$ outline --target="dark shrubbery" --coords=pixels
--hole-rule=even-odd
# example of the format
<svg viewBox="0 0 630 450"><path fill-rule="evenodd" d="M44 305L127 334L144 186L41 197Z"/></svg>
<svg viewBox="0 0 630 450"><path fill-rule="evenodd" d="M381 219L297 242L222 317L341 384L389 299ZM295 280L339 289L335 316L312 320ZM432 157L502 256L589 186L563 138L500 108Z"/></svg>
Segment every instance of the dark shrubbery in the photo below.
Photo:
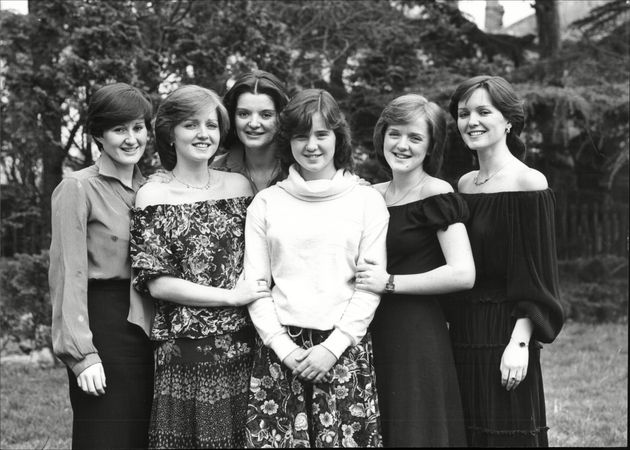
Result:
<svg viewBox="0 0 630 450"><path fill-rule="evenodd" d="M628 309L628 258L611 255L602 255L590 258L579 258L560 262L559 266L561 291L563 304L567 318L580 322L594 323L607 322L615 322L627 319Z"/></svg>
<svg viewBox="0 0 630 450"><path fill-rule="evenodd" d="M50 327L52 313L47 279L49 259L47 250L33 255L23 254L17 254L14 258L4 261L1 267L0 278L0 290L2 294L0 301L0 323L3 347L7 342L13 341L18 343L22 351L28 353L32 350L51 346Z"/></svg>

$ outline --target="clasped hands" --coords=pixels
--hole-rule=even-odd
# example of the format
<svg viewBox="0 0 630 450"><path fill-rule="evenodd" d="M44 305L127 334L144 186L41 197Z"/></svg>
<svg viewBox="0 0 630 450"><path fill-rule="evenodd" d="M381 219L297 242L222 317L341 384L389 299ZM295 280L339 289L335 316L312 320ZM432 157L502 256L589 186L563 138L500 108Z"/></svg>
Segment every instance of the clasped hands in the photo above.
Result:
<svg viewBox="0 0 630 450"><path fill-rule="evenodd" d="M288 368L292 370L292 374L302 380L314 383L318 383L323 381L328 382L332 380L332 375L330 372L332 368L337 361L337 357L323 345L319 344L307 349L297 348L284 358L283 362Z"/></svg>

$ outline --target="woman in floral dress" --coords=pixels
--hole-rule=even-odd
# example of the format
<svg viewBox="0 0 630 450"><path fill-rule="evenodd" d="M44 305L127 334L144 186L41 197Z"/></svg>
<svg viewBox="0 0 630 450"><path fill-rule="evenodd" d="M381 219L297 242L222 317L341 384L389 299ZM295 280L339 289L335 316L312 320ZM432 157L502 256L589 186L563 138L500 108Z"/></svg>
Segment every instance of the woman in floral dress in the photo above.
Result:
<svg viewBox="0 0 630 450"><path fill-rule="evenodd" d="M215 92L196 86L183 86L169 95L158 109L155 125L156 142L162 165L171 173L141 187L136 198L136 208L132 211L131 240L132 267L135 271L134 288L154 298L155 307L150 336L157 344L155 352L156 366L154 396L149 441L150 448L231 448L244 446L244 432L254 333L245 305L270 293L265 282L240 280L244 250L244 225L246 209L253 193L248 182L241 174L210 170L208 165L229 126L227 114Z"/></svg>
<svg viewBox="0 0 630 450"><path fill-rule="evenodd" d="M250 447L381 447L379 416L375 387L371 340L367 330L379 301L379 295L356 288L354 280L357 263L367 257L384 264L388 214L382 196L373 188L361 185L359 178L350 173L352 158L349 130L336 102L328 92L317 89L308 89L297 94L282 112L280 119L280 151L283 157L292 162L287 179L258 193L247 211L245 277L274 283L271 294L250 304L249 310L260 337L257 341L250 390L246 444Z"/></svg>

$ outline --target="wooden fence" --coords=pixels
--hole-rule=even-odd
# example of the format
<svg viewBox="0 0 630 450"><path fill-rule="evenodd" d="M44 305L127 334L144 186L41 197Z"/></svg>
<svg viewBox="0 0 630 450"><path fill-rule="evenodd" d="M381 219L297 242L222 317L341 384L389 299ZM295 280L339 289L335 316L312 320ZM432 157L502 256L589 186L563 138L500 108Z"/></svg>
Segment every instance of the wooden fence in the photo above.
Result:
<svg viewBox="0 0 630 450"><path fill-rule="evenodd" d="M586 202L580 203L568 202L561 204L559 201L556 212L556 227L558 258L564 260L579 257L590 257L602 254L611 254L628 257L628 204L603 204L595 202Z"/></svg>

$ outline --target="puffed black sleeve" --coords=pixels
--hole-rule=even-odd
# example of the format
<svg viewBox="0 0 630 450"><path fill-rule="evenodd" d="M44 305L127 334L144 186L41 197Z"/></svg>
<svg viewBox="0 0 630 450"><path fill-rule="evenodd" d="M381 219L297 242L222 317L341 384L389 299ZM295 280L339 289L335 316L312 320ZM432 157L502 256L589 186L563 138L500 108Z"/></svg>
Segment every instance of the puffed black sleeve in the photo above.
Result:
<svg viewBox="0 0 630 450"><path fill-rule="evenodd" d="M513 314L515 318L527 317L533 322L534 328L532 338L545 343L551 343L561 330L564 320L564 313L559 300L559 289L555 229L555 195L548 189L543 191L525 192L520 195L511 197L508 218L509 242L507 277L507 295L509 300L515 304Z"/></svg>
<svg viewBox="0 0 630 450"><path fill-rule="evenodd" d="M436 231L441 230L445 230L452 224L460 222L465 223L469 217L469 210L466 203L458 193L444 193L425 198L424 200L413 205L415 207L409 209L411 223L432 229Z"/></svg>

